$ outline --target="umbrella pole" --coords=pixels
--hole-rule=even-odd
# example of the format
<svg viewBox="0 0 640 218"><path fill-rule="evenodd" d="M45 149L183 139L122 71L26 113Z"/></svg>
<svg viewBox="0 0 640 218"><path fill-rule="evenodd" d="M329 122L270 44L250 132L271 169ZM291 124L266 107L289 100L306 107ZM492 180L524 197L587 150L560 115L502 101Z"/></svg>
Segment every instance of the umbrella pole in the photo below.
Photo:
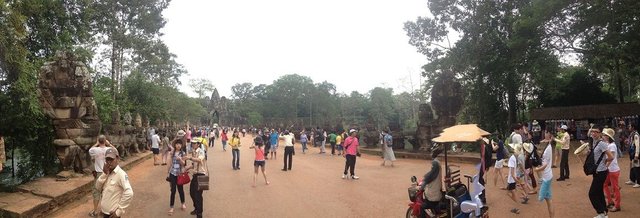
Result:
<svg viewBox="0 0 640 218"><path fill-rule="evenodd" d="M447 147L451 146L448 144L445 148L444 152L445 156L445 166L448 166L447 150Z"/></svg>
<svg viewBox="0 0 640 218"><path fill-rule="evenodd" d="M450 172L448 163L447 152L448 149L446 148L450 147L450 143L445 143L444 146L445 146L444 150L445 158L445 173L447 189L448 189L451 183L450 179Z"/></svg>

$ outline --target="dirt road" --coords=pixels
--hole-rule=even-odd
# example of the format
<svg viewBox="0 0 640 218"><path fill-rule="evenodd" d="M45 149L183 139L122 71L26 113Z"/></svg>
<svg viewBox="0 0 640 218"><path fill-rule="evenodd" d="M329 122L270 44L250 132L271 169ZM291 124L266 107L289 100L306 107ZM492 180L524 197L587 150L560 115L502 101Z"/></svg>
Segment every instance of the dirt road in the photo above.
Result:
<svg viewBox="0 0 640 218"><path fill-rule="evenodd" d="M251 143L250 134L242 140L240 171L234 171L231 166L231 151L222 151L220 140L216 141L215 146L208 154L208 162L212 178L212 190L204 192L204 217L399 217L403 217L408 204L407 188L410 184L410 177L414 175L420 177L430 169L430 161L420 160L398 160L395 167L380 167L381 157L364 155L357 159L356 172L360 180L342 180L341 176L344 168L344 158L327 154L318 154L318 148L313 148L306 154L302 154L300 145L296 143L296 154L293 158L293 171L281 171L283 150L281 145L276 160L268 159L266 166L271 185L265 185L259 178L257 187L252 188L254 151L248 148ZM166 167L153 166L153 162L150 158L128 172L134 191L134 199L125 216L130 217L168 217L167 212L169 205L169 185L164 179L166 175ZM572 156L571 179L566 182L552 182L553 201L556 206L556 217L591 217L595 215L587 195L591 177L584 176L576 159ZM488 202L491 217L546 217L546 205L536 200L538 196L532 196L532 200L526 205L517 204L511 201L502 190L490 183L487 188ZM622 158L620 164L623 168L621 176L622 196L622 212L610 213L610 217L632 217L640 211L640 189L635 189L623 184L628 178L628 158ZM52 217L86 217L92 206L91 196L89 195L60 210ZM179 199L176 195L176 210L172 217L195 217L188 214L194 208L185 185L187 212L179 209ZM521 214L517 216L508 212L515 204L522 210ZM472 174L472 165L462 164L462 173ZM558 178L559 171L555 168L553 177Z"/></svg>

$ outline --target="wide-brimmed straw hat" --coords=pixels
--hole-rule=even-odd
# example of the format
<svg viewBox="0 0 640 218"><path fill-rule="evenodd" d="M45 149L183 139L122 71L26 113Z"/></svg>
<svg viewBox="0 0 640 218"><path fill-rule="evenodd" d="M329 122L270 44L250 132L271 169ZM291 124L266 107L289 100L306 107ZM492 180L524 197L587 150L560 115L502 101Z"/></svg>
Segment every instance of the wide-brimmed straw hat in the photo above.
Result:
<svg viewBox="0 0 640 218"><path fill-rule="evenodd" d="M523 143L522 146L526 152L527 151L529 153L531 153L532 152L534 147L532 143Z"/></svg>
<svg viewBox="0 0 640 218"><path fill-rule="evenodd" d="M613 140L614 138L615 132L616 131L611 128L605 128L605 130L604 128L602 132L605 136L606 135L611 139Z"/></svg>
<svg viewBox="0 0 640 218"><path fill-rule="evenodd" d="M514 152L515 153L519 154L522 153L523 146L521 145L523 144L517 143L519 144L513 143L509 143L511 144L508 144Z"/></svg>

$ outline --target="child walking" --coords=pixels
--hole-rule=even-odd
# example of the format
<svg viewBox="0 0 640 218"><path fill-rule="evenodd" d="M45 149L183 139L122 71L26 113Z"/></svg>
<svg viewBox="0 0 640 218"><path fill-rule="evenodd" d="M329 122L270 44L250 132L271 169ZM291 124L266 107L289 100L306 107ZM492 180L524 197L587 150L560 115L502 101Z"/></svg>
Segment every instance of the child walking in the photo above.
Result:
<svg viewBox="0 0 640 218"><path fill-rule="evenodd" d="M257 136L254 140L254 141L253 145L248 148L256 150L255 151L254 172L253 180L253 184L252 187L256 187L256 181L258 173L258 168L262 168L261 169L265 182L265 184L269 185L270 183L267 178L265 167L266 162L265 159L265 150L263 146L264 142L261 136Z"/></svg>

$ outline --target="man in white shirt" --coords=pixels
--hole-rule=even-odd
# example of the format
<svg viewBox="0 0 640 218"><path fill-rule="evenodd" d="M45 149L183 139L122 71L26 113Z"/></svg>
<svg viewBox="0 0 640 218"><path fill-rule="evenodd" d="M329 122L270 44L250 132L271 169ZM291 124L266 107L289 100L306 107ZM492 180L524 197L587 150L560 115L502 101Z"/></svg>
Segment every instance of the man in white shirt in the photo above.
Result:
<svg viewBox="0 0 640 218"><path fill-rule="evenodd" d="M154 166L158 166L159 165L158 160L159 160L160 148L160 142L161 140L157 133L156 134L154 130L152 137L151 135L151 149L153 153L154 161Z"/></svg>
<svg viewBox="0 0 640 218"><path fill-rule="evenodd" d="M100 201L101 211L104 217L115 218L120 217L125 214L125 210L131 203L133 196L133 191L128 179L128 175L118 166L119 162L119 157L117 149L110 147L105 152L105 164L103 168L104 172L97 180L96 187L102 192L102 197Z"/></svg>
<svg viewBox="0 0 640 218"><path fill-rule="evenodd" d="M294 146L293 148L294 139L295 137L293 133L289 133L289 131L285 130L283 136L282 134L279 138L284 140L285 148L284 146L285 151L284 156L284 165L282 171L286 171L288 170L290 171L292 167L292 156L294 152Z"/></svg>
<svg viewBox="0 0 640 218"><path fill-rule="evenodd" d="M559 128L560 133L561 131L562 138L560 139L555 139L557 143L561 144L561 150L560 171L560 177L556 180L559 181L564 181L565 179L569 179L569 174L570 176L568 157L570 146L570 134L567 132L568 126L563 124Z"/></svg>
<svg viewBox="0 0 640 218"><path fill-rule="evenodd" d="M101 198L101 190L97 189L95 185L97 182L97 178L103 174L103 167L105 164L105 153L108 148L113 147L109 142L104 135L100 135L97 140L97 141L89 150L89 154L94 161L94 168L93 175L95 180L94 182L93 195L92 193L94 207L92 212L89 213L89 216L93 217L97 216L97 212L99 203Z"/></svg>

